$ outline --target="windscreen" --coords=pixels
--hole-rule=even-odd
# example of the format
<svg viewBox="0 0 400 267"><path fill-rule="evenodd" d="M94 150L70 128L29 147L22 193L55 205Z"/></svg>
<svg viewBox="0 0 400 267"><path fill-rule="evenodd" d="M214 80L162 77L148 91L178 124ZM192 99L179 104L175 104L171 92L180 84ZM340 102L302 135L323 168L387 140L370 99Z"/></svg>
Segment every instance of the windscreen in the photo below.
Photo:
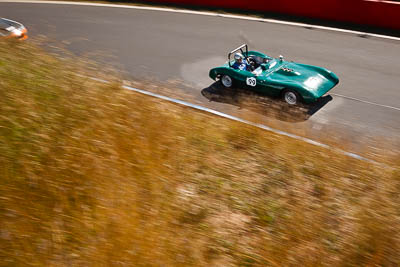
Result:
<svg viewBox="0 0 400 267"><path fill-rule="evenodd" d="M0 28L5 29L9 28L10 27L20 28L22 26L21 24L7 19L1 18L0 19Z"/></svg>
<svg viewBox="0 0 400 267"><path fill-rule="evenodd" d="M11 26L11 25L7 23L4 19L0 19L0 30L4 30Z"/></svg>
<svg viewBox="0 0 400 267"><path fill-rule="evenodd" d="M7 30L5 30L11 26L7 23L6 22L6 21L0 18L0 37L2 36L6 36L10 34L11 33Z"/></svg>

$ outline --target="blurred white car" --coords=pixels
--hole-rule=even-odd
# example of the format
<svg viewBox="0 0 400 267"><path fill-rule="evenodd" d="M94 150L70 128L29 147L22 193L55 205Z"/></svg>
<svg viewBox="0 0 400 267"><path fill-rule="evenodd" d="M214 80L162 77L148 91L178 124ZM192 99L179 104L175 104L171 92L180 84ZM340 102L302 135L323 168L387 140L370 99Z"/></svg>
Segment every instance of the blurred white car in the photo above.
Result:
<svg viewBox="0 0 400 267"><path fill-rule="evenodd" d="M21 23L11 20L3 18L0 18L0 38L16 38L19 40L24 40L28 38L27 33L27 29Z"/></svg>

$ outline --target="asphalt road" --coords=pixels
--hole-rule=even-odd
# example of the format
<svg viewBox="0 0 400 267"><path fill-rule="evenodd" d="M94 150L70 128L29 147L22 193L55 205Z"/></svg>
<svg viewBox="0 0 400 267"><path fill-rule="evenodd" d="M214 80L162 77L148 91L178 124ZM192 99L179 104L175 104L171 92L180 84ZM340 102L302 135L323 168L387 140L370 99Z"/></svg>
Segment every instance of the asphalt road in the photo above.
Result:
<svg viewBox="0 0 400 267"><path fill-rule="evenodd" d="M336 138L347 137L356 143L368 136L388 138L400 141L400 42L374 38L367 38L345 33L309 29L293 26L198 15L118 8L42 4L0 3L0 16L19 21L29 29L29 34L32 38L41 34L55 40L63 42L67 48L77 54L92 55L104 64L112 64L126 72L131 79L144 77L162 81L170 79L178 79L184 82L186 92L205 105L223 112L237 115L238 109L235 105L210 101L201 95L202 89L209 87L213 82L208 76L209 69L225 62L227 53L232 49L247 41L253 50L259 50L276 57L281 54L288 60L325 67L335 72L340 77L340 84L331 91L332 99L306 119L293 122L279 122L281 128L309 128L304 134L311 137L326 136L333 130ZM276 120L264 114L263 121L267 124Z"/></svg>

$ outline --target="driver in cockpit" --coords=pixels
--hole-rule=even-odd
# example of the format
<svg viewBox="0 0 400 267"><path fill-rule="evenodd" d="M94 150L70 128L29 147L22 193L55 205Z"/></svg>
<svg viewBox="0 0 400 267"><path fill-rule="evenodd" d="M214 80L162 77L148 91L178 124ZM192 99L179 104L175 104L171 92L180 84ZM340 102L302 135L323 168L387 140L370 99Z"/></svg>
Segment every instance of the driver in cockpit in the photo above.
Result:
<svg viewBox="0 0 400 267"><path fill-rule="evenodd" d="M244 58L244 56L240 53L235 53L234 57L235 61L235 62L232 66L232 68L242 70L248 70L249 68L249 64L245 61L247 60L243 60Z"/></svg>

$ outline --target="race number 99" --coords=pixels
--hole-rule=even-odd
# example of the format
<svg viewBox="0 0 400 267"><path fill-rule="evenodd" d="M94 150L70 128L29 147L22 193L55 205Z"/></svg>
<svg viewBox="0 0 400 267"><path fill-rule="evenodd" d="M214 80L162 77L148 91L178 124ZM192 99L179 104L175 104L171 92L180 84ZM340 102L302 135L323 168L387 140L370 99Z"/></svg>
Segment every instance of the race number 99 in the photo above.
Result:
<svg viewBox="0 0 400 267"><path fill-rule="evenodd" d="M250 86L255 87L256 85L256 78L252 77L248 77L246 80L246 84Z"/></svg>

